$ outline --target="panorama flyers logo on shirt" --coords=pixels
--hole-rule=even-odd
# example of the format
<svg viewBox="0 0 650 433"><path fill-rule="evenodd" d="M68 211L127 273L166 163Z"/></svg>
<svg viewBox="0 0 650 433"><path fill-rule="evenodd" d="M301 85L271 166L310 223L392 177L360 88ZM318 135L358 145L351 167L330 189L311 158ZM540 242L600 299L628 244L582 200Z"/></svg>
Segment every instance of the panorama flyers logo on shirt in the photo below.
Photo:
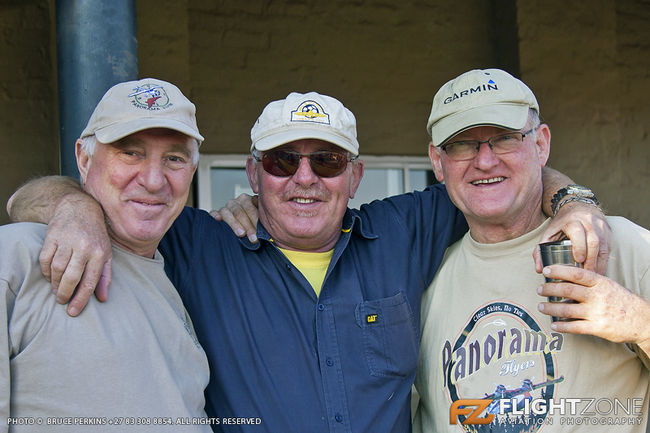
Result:
<svg viewBox="0 0 650 433"><path fill-rule="evenodd" d="M128 97L132 98L132 104L137 107L149 110L159 110L167 108L172 105L170 99L165 90L162 86L153 84L144 84L133 89L133 92L128 95Z"/></svg>
<svg viewBox="0 0 650 433"><path fill-rule="evenodd" d="M318 103L312 100L306 100L299 105L296 109L291 112L291 122L309 122L330 125L330 118L328 113L326 113L322 106Z"/></svg>
<svg viewBox="0 0 650 433"><path fill-rule="evenodd" d="M471 432L535 432L544 425L547 412L523 410L534 401L547 405L556 393L555 386L565 380L563 376L557 376L554 354L562 350L564 339L562 334L554 332L546 333L524 307L510 302L491 302L475 311L455 341L446 340L441 353L441 366L443 374L443 386L451 403L450 420L466 431Z"/></svg>

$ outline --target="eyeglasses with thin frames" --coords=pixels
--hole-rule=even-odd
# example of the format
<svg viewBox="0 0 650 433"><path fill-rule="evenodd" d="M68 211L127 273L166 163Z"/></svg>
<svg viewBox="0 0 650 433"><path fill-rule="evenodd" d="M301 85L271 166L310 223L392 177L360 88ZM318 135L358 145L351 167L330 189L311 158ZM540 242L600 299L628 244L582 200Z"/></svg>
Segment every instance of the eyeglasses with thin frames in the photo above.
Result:
<svg viewBox="0 0 650 433"><path fill-rule="evenodd" d="M474 140L465 140L448 143L441 146L442 150L447 154L449 158L455 161L471 160L477 156L479 152L481 144L487 143L492 151L496 154L505 154L515 151L522 143L525 137L538 129L539 125L524 132L518 131L508 132L496 135L484 141Z"/></svg>

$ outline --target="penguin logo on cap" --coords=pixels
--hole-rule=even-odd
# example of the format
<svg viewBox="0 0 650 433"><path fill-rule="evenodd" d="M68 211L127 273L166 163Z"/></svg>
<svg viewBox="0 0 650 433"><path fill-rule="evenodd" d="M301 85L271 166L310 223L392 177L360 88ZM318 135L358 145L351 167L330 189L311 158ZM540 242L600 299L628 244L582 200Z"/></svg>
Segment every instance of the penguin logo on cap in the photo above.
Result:
<svg viewBox="0 0 650 433"><path fill-rule="evenodd" d="M308 122L324 124L330 124L329 114L327 114L321 105L316 102L311 100L308 100L301 103L296 109L291 112L291 122Z"/></svg>

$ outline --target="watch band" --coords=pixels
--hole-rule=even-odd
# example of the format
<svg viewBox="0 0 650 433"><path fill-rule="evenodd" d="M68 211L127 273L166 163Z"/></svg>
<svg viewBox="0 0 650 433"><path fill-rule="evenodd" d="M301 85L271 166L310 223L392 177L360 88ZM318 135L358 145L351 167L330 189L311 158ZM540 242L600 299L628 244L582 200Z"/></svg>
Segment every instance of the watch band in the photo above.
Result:
<svg viewBox="0 0 650 433"><path fill-rule="evenodd" d="M578 201L594 205L598 207L600 204L592 190L582 185L571 184L559 190L553 197L551 201L551 209L554 215L556 215L560 208L569 201Z"/></svg>
<svg viewBox="0 0 650 433"><path fill-rule="evenodd" d="M595 206L597 208L602 210L599 205L598 201L590 198L585 197L581 197L573 196L572 197L568 197L567 199L561 201L554 212L554 217L564 205L570 202L580 202Z"/></svg>

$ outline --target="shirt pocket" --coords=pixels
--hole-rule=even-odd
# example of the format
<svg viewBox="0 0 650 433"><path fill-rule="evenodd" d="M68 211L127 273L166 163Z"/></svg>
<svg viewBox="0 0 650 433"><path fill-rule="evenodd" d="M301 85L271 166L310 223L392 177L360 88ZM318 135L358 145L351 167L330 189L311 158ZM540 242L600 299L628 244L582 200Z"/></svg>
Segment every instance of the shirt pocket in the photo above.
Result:
<svg viewBox="0 0 650 433"><path fill-rule="evenodd" d="M414 318L406 295L400 291L395 296L374 300L364 301L356 306L355 313L357 324L361 329L366 361L371 375L376 376L398 376L403 377L411 374L416 370L418 353L417 334L417 328L414 323Z"/></svg>

